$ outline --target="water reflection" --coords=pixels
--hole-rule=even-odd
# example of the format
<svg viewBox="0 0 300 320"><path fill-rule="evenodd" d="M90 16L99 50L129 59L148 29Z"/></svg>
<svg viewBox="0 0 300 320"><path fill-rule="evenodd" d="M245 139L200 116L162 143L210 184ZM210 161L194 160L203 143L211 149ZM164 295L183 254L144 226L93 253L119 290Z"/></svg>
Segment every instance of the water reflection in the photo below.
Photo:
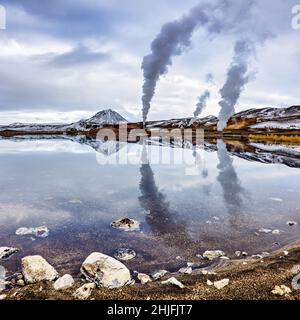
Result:
<svg viewBox="0 0 300 320"><path fill-rule="evenodd" d="M235 215L239 213L242 206L244 190L241 184L233 165L233 160L228 153L226 148L226 144L221 140L217 140L217 152L219 163L217 166L219 173L217 179L221 186L222 187L224 199L229 213Z"/></svg>

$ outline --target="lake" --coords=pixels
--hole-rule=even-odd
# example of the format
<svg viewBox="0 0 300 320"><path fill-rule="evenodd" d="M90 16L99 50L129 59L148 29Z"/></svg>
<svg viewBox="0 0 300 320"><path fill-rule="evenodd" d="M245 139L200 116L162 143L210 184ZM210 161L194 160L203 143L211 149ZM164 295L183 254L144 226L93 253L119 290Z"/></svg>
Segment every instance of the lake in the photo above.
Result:
<svg viewBox="0 0 300 320"><path fill-rule="evenodd" d="M204 149L182 148L149 140L145 145L121 142L96 144L92 141L88 143L81 139L49 138L42 137L38 139L30 138L0 139L0 246L16 247L21 250L8 260L0 263L11 273L20 271L20 260L23 256L40 254L61 273L68 272L77 277L82 261L95 250L112 256L117 248L131 248L138 254L134 259L124 262L132 271L149 272L159 269L176 270L190 262L201 263L201 257L197 256L207 250L223 250L229 258L236 258L235 251L244 251L251 255L274 251L300 238L299 225L289 226L286 221L300 221L300 168L284 165L271 156L271 163L257 162L246 153L244 158L228 151L223 141L208 146ZM140 229L128 232L111 228L110 224L113 220L125 217L132 218L140 222ZM17 235L16 230L21 227L33 227L47 226L50 234L44 238L27 235ZM294 147L292 154L299 159L299 149ZM147 160L140 164L140 158ZM266 146L265 152L270 152Z"/></svg>

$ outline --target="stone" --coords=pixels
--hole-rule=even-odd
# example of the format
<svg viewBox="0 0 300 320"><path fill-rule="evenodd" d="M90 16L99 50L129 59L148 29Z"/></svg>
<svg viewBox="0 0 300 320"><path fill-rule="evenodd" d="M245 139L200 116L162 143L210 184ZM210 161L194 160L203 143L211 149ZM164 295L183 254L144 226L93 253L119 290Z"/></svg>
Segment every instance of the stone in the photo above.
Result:
<svg viewBox="0 0 300 320"><path fill-rule="evenodd" d="M137 277L138 279L141 283L141 284L145 284L149 282L153 282L152 281L149 275L142 273L138 273Z"/></svg>
<svg viewBox="0 0 300 320"><path fill-rule="evenodd" d="M95 284L93 283L89 283L87 284L86 284L77 289L73 294L73 296L75 299L82 300L86 300L91 296L92 292L95 287Z"/></svg>
<svg viewBox="0 0 300 320"><path fill-rule="evenodd" d="M225 256L225 253L223 251L219 250L215 250L213 251L205 251L203 255L203 257L209 260L213 260L220 257Z"/></svg>
<svg viewBox="0 0 300 320"><path fill-rule="evenodd" d="M238 257L241 255L241 251L235 251L235 255Z"/></svg>
<svg viewBox="0 0 300 320"><path fill-rule="evenodd" d="M131 280L130 272L124 264L117 260L111 257L104 254L97 252L93 252L95 253L90 254L83 263L80 270L83 275L90 281L95 283L98 287L115 288L119 288L125 285L130 284Z"/></svg>
<svg viewBox="0 0 300 320"><path fill-rule="evenodd" d="M0 295L0 300L5 300L7 297L7 295L3 294Z"/></svg>
<svg viewBox="0 0 300 320"><path fill-rule="evenodd" d="M45 226L41 226L39 227L34 228L32 227L28 227L30 228L24 227L18 228L16 231L16 235L21 235L19 236L28 235L34 235L32 236L43 238L48 237L49 233L49 229Z"/></svg>
<svg viewBox="0 0 300 320"><path fill-rule="evenodd" d="M208 286L212 286L213 284L213 282L209 280L207 280L207 284Z"/></svg>
<svg viewBox="0 0 300 320"><path fill-rule="evenodd" d="M125 248L120 248L115 251L114 256L117 259L123 261L127 261L132 259L136 257L136 252L134 250Z"/></svg>
<svg viewBox="0 0 300 320"><path fill-rule="evenodd" d="M192 272L192 268L190 267L184 267L178 270L180 271L177 272L181 273L186 274L191 274Z"/></svg>
<svg viewBox="0 0 300 320"><path fill-rule="evenodd" d="M242 256L244 257L248 256L248 253L246 252L242 252Z"/></svg>
<svg viewBox="0 0 300 320"><path fill-rule="evenodd" d="M271 233L272 231L272 229L270 229L262 228L258 230L260 233Z"/></svg>
<svg viewBox="0 0 300 320"><path fill-rule="evenodd" d="M215 289L216 287L219 291L220 290L229 284L229 279L221 279L223 280L215 281L214 283Z"/></svg>
<svg viewBox="0 0 300 320"><path fill-rule="evenodd" d="M126 231L134 231L139 230L139 222L133 219L127 218L124 218L115 220L111 223L111 227L118 229L120 229Z"/></svg>
<svg viewBox="0 0 300 320"><path fill-rule="evenodd" d="M283 251L283 252L285 256L289 255L289 251Z"/></svg>
<svg viewBox="0 0 300 320"><path fill-rule="evenodd" d="M20 250L16 248L6 247L0 247L0 260L6 260L8 259L13 255L19 251Z"/></svg>
<svg viewBox="0 0 300 320"><path fill-rule="evenodd" d="M272 232L272 234L280 234L280 230L278 229L274 229Z"/></svg>
<svg viewBox="0 0 300 320"><path fill-rule="evenodd" d="M182 289L184 288L184 285L174 277L172 277L166 280L161 282L163 284L168 284L166 285L170 284L178 287Z"/></svg>
<svg viewBox="0 0 300 320"><path fill-rule="evenodd" d="M155 280L155 281L160 279L168 273L168 271L166 270L158 270L156 271L155 271L152 273L151 274L152 279Z"/></svg>
<svg viewBox="0 0 300 320"><path fill-rule="evenodd" d="M74 280L72 276L68 274L65 274L65 275L59 278L54 282L53 286L55 290L64 290L69 288L73 286L74 284Z"/></svg>
<svg viewBox="0 0 300 320"><path fill-rule="evenodd" d="M270 292L272 292L272 294L276 295L283 296L287 295L292 292L290 288L284 285L279 285L281 286L276 285L274 289Z"/></svg>
<svg viewBox="0 0 300 320"><path fill-rule="evenodd" d="M28 256L23 258L21 263L22 267L22 272L26 283L35 283L41 281L51 281L57 278L58 274L56 270L42 257L38 255L34 255L36 256Z"/></svg>
<svg viewBox="0 0 300 320"><path fill-rule="evenodd" d="M291 271L293 275L298 275L300 272L300 265L294 265Z"/></svg>
<svg viewBox="0 0 300 320"><path fill-rule="evenodd" d="M20 279L18 280L16 281L18 282L16 282L18 286L23 286L21 287L25 286L25 284L24 280Z"/></svg>
<svg viewBox="0 0 300 320"><path fill-rule="evenodd" d="M286 224L290 226L294 226L298 224L296 221L287 221Z"/></svg>

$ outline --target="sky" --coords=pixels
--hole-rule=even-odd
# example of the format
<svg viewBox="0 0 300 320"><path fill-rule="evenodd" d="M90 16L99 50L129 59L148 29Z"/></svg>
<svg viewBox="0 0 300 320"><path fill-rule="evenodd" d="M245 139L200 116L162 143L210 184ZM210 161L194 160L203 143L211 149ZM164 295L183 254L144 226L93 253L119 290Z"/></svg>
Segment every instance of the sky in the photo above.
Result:
<svg viewBox="0 0 300 320"><path fill-rule="evenodd" d="M0 31L0 125L15 122L72 122L89 117L103 109L112 108L131 121L140 121L142 116L141 102L143 79L141 64L144 56L150 53L150 45L164 23L179 18L197 4L207 2L200 0L54 0L49 1L33 0L0 0L0 4L6 8L6 29ZM217 36L208 36L201 28L193 34L191 47L180 56L175 57L168 73L160 79L148 118L154 120L184 117L191 117L196 107L197 99L207 87L212 94L203 116L219 114L220 89L224 83L229 65L233 55L234 43L243 32L258 34L265 31L272 35L265 43L257 47L255 58L251 62L250 70L253 74L250 83L246 86L236 107L236 111L252 108L300 105L300 31L292 28L292 9L300 0L254 0L253 8L234 23L241 26L240 33L222 33ZM209 72L214 75L213 83L206 83L206 76ZM243 0L216 0L212 2L231 1L239 5Z"/></svg>

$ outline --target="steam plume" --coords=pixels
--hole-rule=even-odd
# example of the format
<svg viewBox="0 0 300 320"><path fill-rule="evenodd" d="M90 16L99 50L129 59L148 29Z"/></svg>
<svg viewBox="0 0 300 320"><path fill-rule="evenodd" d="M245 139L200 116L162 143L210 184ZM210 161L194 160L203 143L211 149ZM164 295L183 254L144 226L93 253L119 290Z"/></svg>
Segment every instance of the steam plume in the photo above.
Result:
<svg viewBox="0 0 300 320"><path fill-rule="evenodd" d="M244 40L240 40L236 42L234 50L234 56L229 69L227 73L227 78L225 83L223 87L220 92L222 99L219 103L221 109L219 115L218 130L221 131L226 127L228 120L235 112L235 107L246 84L249 82L250 78L248 73L248 69L249 59L254 52L254 47L252 41L246 39Z"/></svg>
<svg viewBox="0 0 300 320"><path fill-rule="evenodd" d="M203 94L199 97L198 98L198 103L196 105L196 109L194 113L194 117L195 117L199 116L206 107L207 103L207 101L210 97L210 92L207 90L205 90Z"/></svg>
<svg viewBox="0 0 300 320"><path fill-rule="evenodd" d="M183 51L191 45L191 37L195 29L200 25L204 26L210 22L210 19L206 13L204 5L200 5L190 10L189 13L181 18L181 19L166 23L162 27L160 32L151 44L151 53L143 58L142 66L144 79L142 100L143 108L143 122L145 123L150 108L150 104L155 92L157 82L162 75L168 72L168 66L172 65L172 57L181 55ZM216 22L209 26L210 32L218 32L220 27Z"/></svg>

